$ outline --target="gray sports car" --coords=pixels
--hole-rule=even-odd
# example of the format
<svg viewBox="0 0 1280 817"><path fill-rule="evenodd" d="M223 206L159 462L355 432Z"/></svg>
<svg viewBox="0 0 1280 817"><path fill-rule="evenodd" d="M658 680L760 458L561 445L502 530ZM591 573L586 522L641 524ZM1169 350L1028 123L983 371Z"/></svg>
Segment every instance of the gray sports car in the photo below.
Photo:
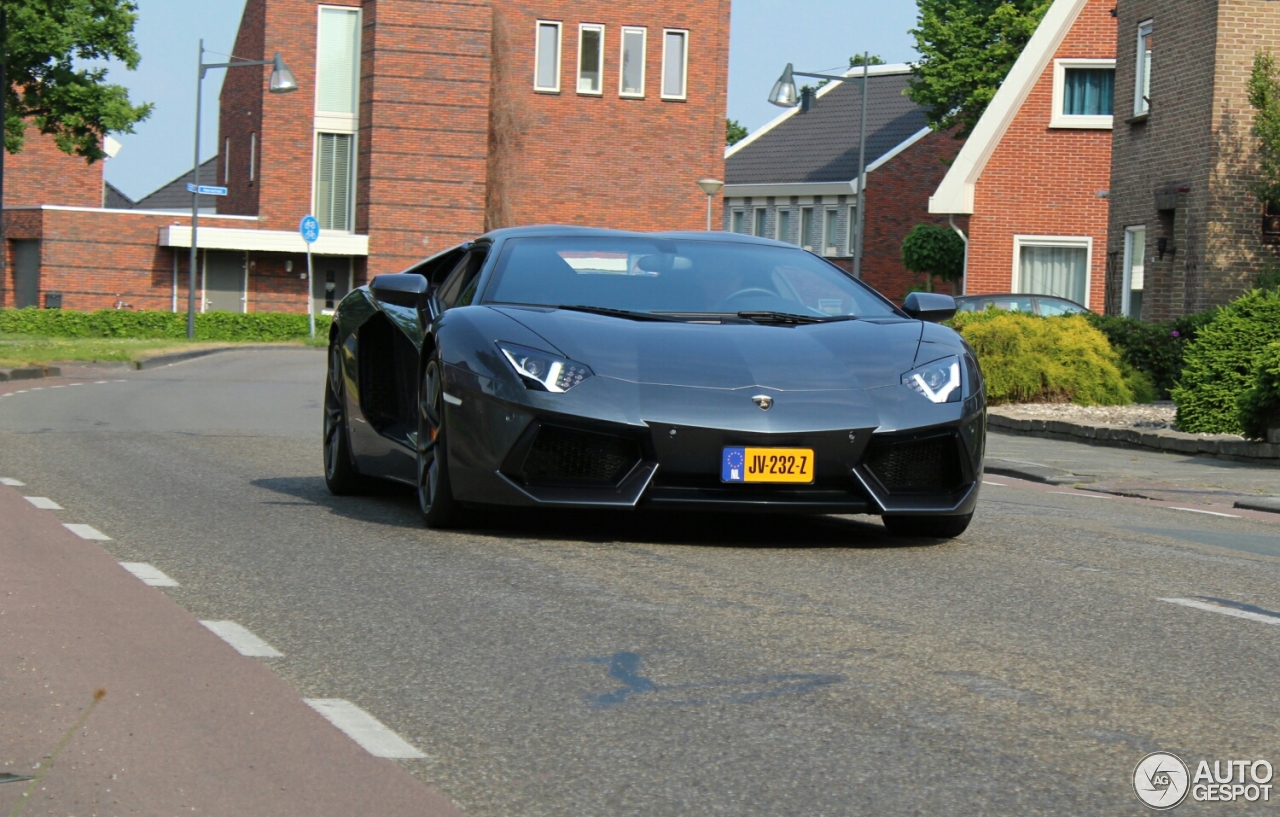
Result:
<svg viewBox="0 0 1280 817"><path fill-rule="evenodd" d="M341 301L332 324L323 438L326 482L335 495L360 492L372 477L415 485L424 520L432 528L461 524L475 506L753 511L879 515L893 534L951 537L965 531L978 498L985 438L984 384L972 351L955 331L936 324L956 311L950 296L915 292L901 309L822 258L787 243L717 232L652 234L551 226L497 230L429 258L401 273L379 276Z"/></svg>

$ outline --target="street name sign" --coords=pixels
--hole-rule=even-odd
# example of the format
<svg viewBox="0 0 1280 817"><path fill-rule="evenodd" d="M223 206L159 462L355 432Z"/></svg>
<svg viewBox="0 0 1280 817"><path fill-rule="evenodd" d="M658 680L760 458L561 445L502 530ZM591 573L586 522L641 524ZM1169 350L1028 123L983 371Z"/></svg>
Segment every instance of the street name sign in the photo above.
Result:
<svg viewBox="0 0 1280 817"><path fill-rule="evenodd" d="M199 187L189 182L186 186L188 192L193 193L197 193L201 195L218 196L224 196L228 194L228 188L221 186L214 186L200 185Z"/></svg>

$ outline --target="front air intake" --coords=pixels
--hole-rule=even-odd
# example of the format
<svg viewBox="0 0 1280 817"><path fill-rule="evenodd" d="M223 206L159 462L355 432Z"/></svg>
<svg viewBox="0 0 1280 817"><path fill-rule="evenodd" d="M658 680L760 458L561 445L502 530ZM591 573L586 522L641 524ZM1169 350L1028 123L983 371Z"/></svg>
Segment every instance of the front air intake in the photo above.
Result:
<svg viewBox="0 0 1280 817"><path fill-rule="evenodd" d="M521 469L521 475L529 484L570 484L600 486L615 486L632 470L641 457L640 447L634 439L547 425L540 428Z"/></svg>
<svg viewBox="0 0 1280 817"><path fill-rule="evenodd" d="M919 439L874 438L864 460L866 467L890 494L927 493L945 493L959 487L963 480L957 440L953 432Z"/></svg>

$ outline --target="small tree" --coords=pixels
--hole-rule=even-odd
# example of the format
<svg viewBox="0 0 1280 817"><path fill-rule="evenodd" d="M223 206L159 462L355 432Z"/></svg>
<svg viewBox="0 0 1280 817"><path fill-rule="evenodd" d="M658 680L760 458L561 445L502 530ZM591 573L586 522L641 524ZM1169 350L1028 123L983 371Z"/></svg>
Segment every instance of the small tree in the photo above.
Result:
<svg viewBox="0 0 1280 817"><path fill-rule="evenodd" d="M1263 206L1280 202L1280 81L1275 60L1270 51L1258 51L1255 55L1252 71L1247 84L1249 102L1256 112L1251 131L1257 142L1259 178L1250 186Z"/></svg>
<svg viewBox="0 0 1280 817"><path fill-rule="evenodd" d="M926 274L927 291L932 291L934 276L950 282L960 281L964 273L964 242L954 230L945 226L929 224L917 224L907 235L902 246L902 261L909 271Z"/></svg>
<svg viewBox="0 0 1280 817"><path fill-rule="evenodd" d="M733 146L747 137L749 130L735 119L726 119L726 146Z"/></svg>

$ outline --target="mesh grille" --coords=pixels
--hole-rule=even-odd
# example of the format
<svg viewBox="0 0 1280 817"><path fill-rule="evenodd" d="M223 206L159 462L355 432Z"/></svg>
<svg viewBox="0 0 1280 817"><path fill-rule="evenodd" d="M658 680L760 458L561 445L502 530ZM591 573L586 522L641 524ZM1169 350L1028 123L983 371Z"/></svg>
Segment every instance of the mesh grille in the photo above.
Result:
<svg viewBox="0 0 1280 817"><path fill-rule="evenodd" d="M961 483L962 476L956 442L953 434L914 441L896 442L889 440L874 440L865 461L867 467L890 493L928 492L941 492L953 489Z"/></svg>
<svg viewBox="0 0 1280 817"><path fill-rule="evenodd" d="M640 457L639 445L633 440L607 435L549 426L542 426L524 463L523 476L531 482L583 482L597 484L615 484L633 467Z"/></svg>

